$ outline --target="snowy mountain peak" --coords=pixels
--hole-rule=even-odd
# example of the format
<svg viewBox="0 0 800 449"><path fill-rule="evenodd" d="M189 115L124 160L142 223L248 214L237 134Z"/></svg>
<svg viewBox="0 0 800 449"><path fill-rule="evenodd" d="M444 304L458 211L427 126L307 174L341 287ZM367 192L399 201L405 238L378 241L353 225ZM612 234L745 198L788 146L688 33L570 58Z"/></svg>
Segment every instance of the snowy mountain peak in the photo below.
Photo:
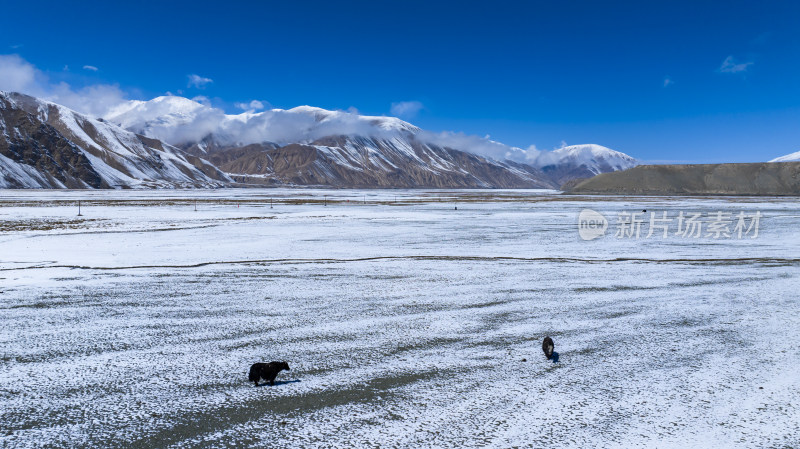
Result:
<svg viewBox="0 0 800 449"><path fill-rule="evenodd" d="M625 154L597 144L582 144L580 145L575 145L567 146L554 150L554 153L558 154L567 155L570 157L585 157L589 155L593 158L625 157L628 157Z"/></svg>
<svg viewBox="0 0 800 449"><path fill-rule="evenodd" d="M149 124L156 123L168 126L173 126L193 121L202 110L207 107L202 104L184 97L170 96L160 96L148 101L133 100L119 105L112 109L104 118L127 129L145 129Z"/></svg>
<svg viewBox="0 0 800 449"><path fill-rule="evenodd" d="M299 114L313 115L318 122L327 121L353 119L369 123L382 130L391 131L405 131L413 133L417 133L419 128L396 117L380 116L368 116L346 111L333 111L311 106L303 105L286 110L278 109L274 109L261 114L269 112L276 113L285 112Z"/></svg>
<svg viewBox="0 0 800 449"><path fill-rule="evenodd" d="M773 159L768 162L785 162L800 161L800 151L793 153Z"/></svg>
<svg viewBox="0 0 800 449"><path fill-rule="evenodd" d="M237 114L226 114L222 110L181 97L163 96L147 101L131 101L119 106L104 118L127 129L176 145L199 142L210 135L221 145L244 145L269 142L283 145L293 143L309 143L320 138L336 135L355 135L385 137L393 137L397 133L417 133L420 129L395 117L366 116L344 111L333 111L311 106L300 106L286 110L282 109L272 109L257 113L250 111Z"/></svg>
<svg viewBox="0 0 800 449"><path fill-rule="evenodd" d="M598 174L629 169L638 165L638 161L629 155L595 144L577 145L567 146L548 152L540 152L532 161L532 165L542 170L560 185L574 179L590 178Z"/></svg>
<svg viewBox="0 0 800 449"><path fill-rule="evenodd" d="M635 158L628 155L597 144L582 144L562 147L553 151L540 153L534 161L534 165L541 167L545 167L553 165L561 165L568 164L578 166L586 166L591 171L597 174L606 171L614 171L628 169L638 164Z"/></svg>
<svg viewBox="0 0 800 449"><path fill-rule="evenodd" d="M114 108L108 113L106 118L110 119L114 117L126 115L147 115L151 118L155 118L159 115L189 115L205 107L203 104L197 102L183 97L171 96L160 96L147 101L133 100L119 105Z"/></svg>

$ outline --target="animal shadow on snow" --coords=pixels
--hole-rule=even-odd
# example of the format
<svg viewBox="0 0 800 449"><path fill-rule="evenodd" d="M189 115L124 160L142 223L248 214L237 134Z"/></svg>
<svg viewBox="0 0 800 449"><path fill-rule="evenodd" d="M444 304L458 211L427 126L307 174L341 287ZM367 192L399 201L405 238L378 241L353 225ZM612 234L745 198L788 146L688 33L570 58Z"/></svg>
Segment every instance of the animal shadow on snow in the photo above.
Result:
<svg viewBox="0 0 800 449"><path fill-rule="evenodd" d="M270 385L268 381L264 383L257 386L259 387L272 387L272 386L276 387L284 384L288 384L301 382L301 380L299 379L296 379L292 380L276 380L274 381L274 385Z"/></svg>

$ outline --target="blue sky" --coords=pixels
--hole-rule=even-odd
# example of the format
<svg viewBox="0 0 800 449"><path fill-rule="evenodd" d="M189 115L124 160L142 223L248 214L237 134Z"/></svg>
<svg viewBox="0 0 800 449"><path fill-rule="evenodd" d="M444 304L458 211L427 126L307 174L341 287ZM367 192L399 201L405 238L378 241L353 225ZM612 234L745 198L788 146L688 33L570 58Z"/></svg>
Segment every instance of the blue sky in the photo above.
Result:
<svg viewBox="0 0 800 449"><path fill-rule="evenodd" d="M146 99L169 92L190 97L204 95L231 113L237 111L236 103L257 100L283 109L305 104L331 109L357 108L362 114L391 115L392 107L413 123L433 131L451 130L479 135L524 148L551 149L565 143L598 143L648 161L703 162L761 161L800 150L800 1L648 2L641 1L395 2L372 1L366 2L171 2L167 5L146 1L122 4L111 2L6 2L0 36L0 54L16 54L46 75L51 83L65 82L76 88L101 84L116 84L129 98Z"/></svg>

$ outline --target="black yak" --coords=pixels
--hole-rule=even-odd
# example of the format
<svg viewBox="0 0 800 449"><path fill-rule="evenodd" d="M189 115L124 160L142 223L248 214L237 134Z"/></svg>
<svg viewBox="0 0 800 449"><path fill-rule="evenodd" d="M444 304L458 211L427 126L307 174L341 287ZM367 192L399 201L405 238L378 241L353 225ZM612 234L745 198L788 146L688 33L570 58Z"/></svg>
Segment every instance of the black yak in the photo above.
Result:
<svg viewBox="0 0 800 449"><path fill-rule="evenodd" d="M542 345L542 349L544 353L548 360L549 360L553 357L554 349L554 342L549 336L544 338Z"/></svg>
<svg viewBox="0 0 800 449"><path fill-rule="evenodd" d="M269 382L270 385L275 385L275 379L278 373L283 370L290 370L288 363L284 362L273 361L268 363L256 363L251 366L249 374L249 381L254 382L255 386L259 386L259 381L263 380Z"/></svg>

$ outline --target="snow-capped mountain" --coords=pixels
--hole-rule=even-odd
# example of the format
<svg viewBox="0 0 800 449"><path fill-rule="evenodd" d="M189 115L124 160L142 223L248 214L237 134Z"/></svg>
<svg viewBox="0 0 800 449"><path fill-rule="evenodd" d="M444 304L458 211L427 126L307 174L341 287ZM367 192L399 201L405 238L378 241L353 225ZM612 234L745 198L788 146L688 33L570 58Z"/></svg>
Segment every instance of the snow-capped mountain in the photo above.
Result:
<svg viewBox="0 0 800 449"><path fill-rule="evenodd" d="M219 110L185 98L168 96L156 98L147 102L133 101L120 106L107 115L106 119L130 130L167 141L192 154L207 158L239 182L249 184L286 185L321 185L341 187L409 187L520 188L551 188L558 187L533 167L492 160L481 156L435 144L422 138L420 129L398 118L390 117L365 116L343 111L330 111L309 106L228 115Z"/></svg>
<svg viewBox="0 0 800 449"><path fill-rule="evenodd" d="M131 101L116 107L104 118L129 130L176 145L196 144L212 135L215 143L222 146L240 146L267 142L283 145L294 143L308 143L320 138L336 135L361 135L391 138L403 133L416 134L420 129L398 118L365 116L343 111L331 111L309 106L301 106L286 110L274 109L256 113L247 111L237 115L225 114L222 110L208 106L186 98L174 96L161 96L148 101Z"/></svg>
<svg viewBox="0 0 800 449"><path fill-rule="evenodd" d="M800 161L800 151L793 153L773 159L768 162L785 162Z"/></svg>
<svg viewBox="0 0 800 449"><path fill-rule="evenodd" d="M567 181L604 172L629 168L637 163L630 156L596 145L566 147L552 152L527 151L484 138L454 133L431 133L395 117L366 116L344 111L331 111L308 106L229 115L218 109L183 97L166 96L147 101L130 101L119 105L102 119L94 119L56 104L13 92L0 94L0 187L100 188L247 185L311 185L340 187L541 188L557 188Z"/></svg>
<svg viewBox="0 0 800 449"><path fill-rule="evenodd" d="M454 187L557 187L566 180L632 167L636 161L627 155L596 145L571 146L551 152L532 153L483 138L446 133L438 134L425 131L405 121L392 117L364 116L346 111L331 111L308 106L229 115L220 110L183 97L165 96L148 101L131 101L116 108L104 118L129 130L163 140L196 155L207 157L222 169L244 182L319 184L342 186L411 187L419 186ZM502 182L487 178L488 170L469 164L472 168L466 169L454 161L454 152L467 152L476 158L459 157L460 161L480 161L506 172ZM292 166L274 162L277 153L296 162Z"/></svg>
<svg viewBox="0 0 800 449"><path fill-rule="evenodd" d="M199 157L186 154L180 150L157 140L136 134L98 119L94 119L62 106L21 94L0 91L0 187L9 188L119 188L142 187L209 187L225 185L231 179Z"/></svg>
<svg viewBox="0 0 800 449"><path fill-rule="evenodd" d="M589 178L601 173L625 170L638 165L638 161L629 155L595 144L566 146L549 152L542 152L532 161L532 165L540 169L552 179L560 185L573 179Z"/></svg>

